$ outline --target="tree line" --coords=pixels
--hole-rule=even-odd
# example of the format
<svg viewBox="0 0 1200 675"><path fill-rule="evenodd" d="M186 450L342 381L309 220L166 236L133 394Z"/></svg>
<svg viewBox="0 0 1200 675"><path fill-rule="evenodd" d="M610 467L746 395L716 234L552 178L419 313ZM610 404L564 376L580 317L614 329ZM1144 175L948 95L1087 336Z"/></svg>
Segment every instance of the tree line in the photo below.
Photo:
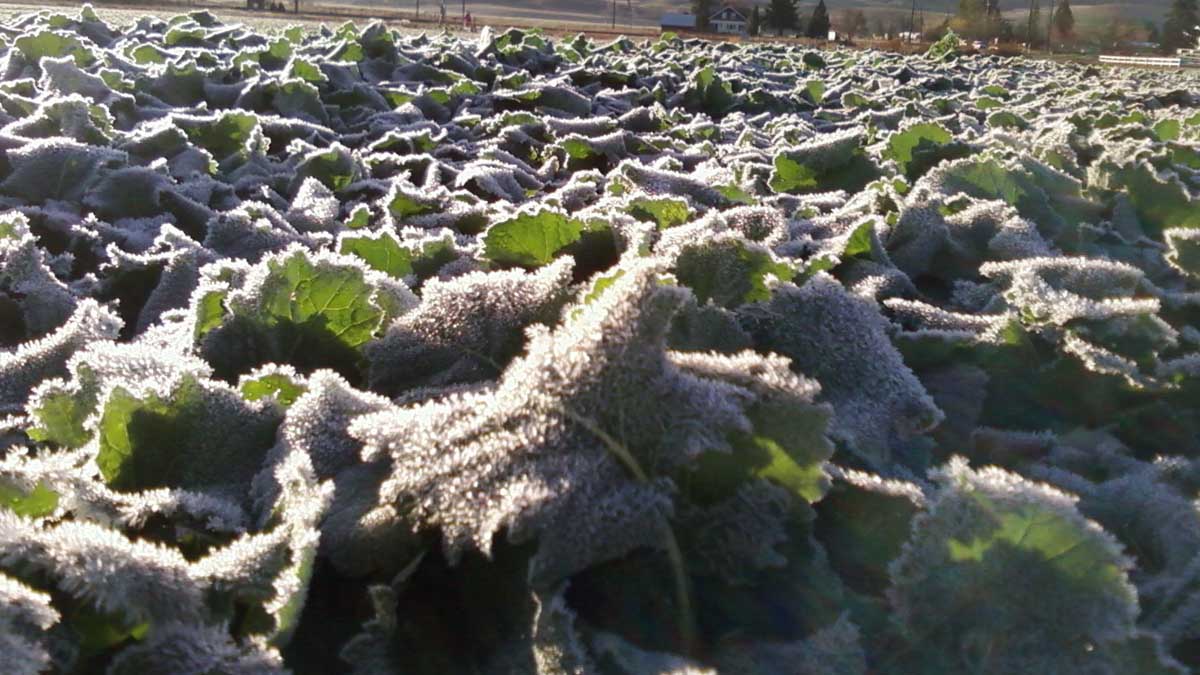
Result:
<svg viewBox="0 0 1200 675"><path fill-rule="evenodd" d="M1023 42L1035 48L1051 45L1070 45L1082 40L1076 32L1076 19L1069 0L1028 0L1026 20L1012 21L1003 17L999 0L960 0L955 14L931 27L894 19L889 23L877 21L875 32L920 34L925 40L937 40L949 30L969 39ZM1102 48L1112 48L1122 42L1137 41L1159 44L1164 52L1171 53L1182 47L1196 47L1200 34L1200 0L1174 0L1161 26L1150 21L1140 22L1116 17L1107 20L1088 37ZM764 8L755 4L748 19L749 35L789 33L824 39L834 24L824 0L820 0L805 21L795 0L770 0ZM851 37L869 32L867 18L861 9L843 10L837 26L839 32ZM691 0L698 29L707 30L710 17L720 9L720 0Z"/></svg>
<svg viewBox="0 0 1200 675"><path fill-rule="evenodd" d="M1047 10L1043 13L1042 0L1029 0L1027 19L1016 24L1002 17L999 0L960 0L956 14L928 31L922 31L927 39L935 39L950 30L970 39L1013 41L1024 42L1032 46L1074 44L1082 39L1076 32L1076 20L1069 0L1047 0ZM1195 47L1200 36L1200 12L1196 0L1174 0L1161 26L1149 21L1141 23L1119 17L1110 18L1097 30L1089 36L1089 41L1098 43L1103 48L1112 48L1121 42L1134 40L1160 44L1163 51L1170 53L1181 47Z"/></svg>

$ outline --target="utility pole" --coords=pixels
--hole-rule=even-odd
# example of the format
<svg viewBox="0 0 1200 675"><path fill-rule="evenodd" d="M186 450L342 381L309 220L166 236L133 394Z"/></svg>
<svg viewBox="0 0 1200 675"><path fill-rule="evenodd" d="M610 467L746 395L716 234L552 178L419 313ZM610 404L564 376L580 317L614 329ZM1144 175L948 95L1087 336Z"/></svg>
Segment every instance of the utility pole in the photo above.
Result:
<svg viewBox="0 0 1200 675"><path fill-rule="evenodd" d="M418 21L419 23L420 17L420 0L416 0L415 15L416 21Z"/></svg>
<svg viewBox="0 0 1200 675"><path fill-rule="evenodd" d="M913 0L911 9L910 13L909 34L909 42L913 41L915 26L915 21L917 5L917 0Z"/></svg>
<svg viewBox="0 0 1200 675"><path fill-rule="evenodd" d="M617 11L617 0L612 0L612 28L615 32L616 25Z"/></svg>

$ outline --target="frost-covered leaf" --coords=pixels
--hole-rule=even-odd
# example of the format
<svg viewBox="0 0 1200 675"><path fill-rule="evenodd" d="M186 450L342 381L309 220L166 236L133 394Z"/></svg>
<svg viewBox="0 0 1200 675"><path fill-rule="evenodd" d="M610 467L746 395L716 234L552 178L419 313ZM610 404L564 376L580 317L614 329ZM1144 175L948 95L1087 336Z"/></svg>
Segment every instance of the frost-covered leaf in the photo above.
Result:
<svg viewBox="0 0 1200 675"><path fill-rule="evenodd" d="M685 292L657 285L652 265L640 264L631 268L577 316L551 332L541 330L533 336L525 356L511 363L498 384L442 400L359 418L350 431L367 442L366 456L391 456L396 469L380 490L385 501L416 499L415 521L441 527L452 560L468 547L490 551L494 530L506 524L514 541L537 536L540 543L533 570L534 578L550 580L638 547L660 544L671 507L665 478L651 478L709 448L737 452L723 437L732 430L751 428L743 408L760 386L766 398L776 391L782 400L810 401L810 385L789 374L779 361L761 361L762 381L720 356L703 356L677 366L663 349L666 330ZM414 442L411 432L419 422L439 430ZM573 486L568 492L558 489L566 480ZM659 402L650 408L646 396Z"/></svg>
<svg viewBox="0 0 1200 675"><path fill-rule="evenodd" d="M690 288L700 303L711 302L722 307L733 308L743 304L763 301L770 297L767 280L772 277L778 281L790 281L796 272L789 262L779 260L763 247L735 236L731 237L715 237L706 242L683 246L677 254L673 270L680 283Z"/></svg>
<svg viewBox="0 0 1200 675"><path fill-rule="evenodd" d="M893 440L913 436L935 427L944 417L888 339L884 319L870 303L847 292L840 283L821 272L799 287L785 283L774 288L770 301L744 309L744 321L758 348L789 356L794 370L819 381L822 388L822 398L834 405L835 417L831 429L869 462L888 462Z"/></svg>
<svg viewBox="0 0 1200 675"><path fill-rule="evenodd" d="M411 387L445 385L482 380L496 375L523 348L525 328L537 323L552 324L567 299L572 267L570 260L562 259L535 272L513 271L487 273L475 272L447 281L431 280L423 287L421 304L389 326L383 337L366 347L371 386L379 390L397 393Z"/></svg>
<svg viewBox="0 0 1200 675"><path fill-rule="evenodd" d="M1094 523L1080 516L1070 496L995 468L972 470L959 458L935 474L940 490L925 513L914 519L911 539L892 567L893 587L888 591L904 631L920 649L944 653L948 664L994 673L1076 670L1091 662L1101 662L1109 644L1118 644L1133 637L1138 598L1126 575L1130 563L1115 540Z"/></svg>

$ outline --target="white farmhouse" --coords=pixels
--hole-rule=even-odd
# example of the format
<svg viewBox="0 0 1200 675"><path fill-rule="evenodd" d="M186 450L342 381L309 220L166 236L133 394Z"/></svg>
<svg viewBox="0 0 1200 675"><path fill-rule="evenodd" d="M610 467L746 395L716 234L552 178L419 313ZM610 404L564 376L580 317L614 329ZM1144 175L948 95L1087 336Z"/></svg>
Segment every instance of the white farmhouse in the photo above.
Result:
<svg viewBox="0 0 1200 675"><path fill-rule="evenodd" d="M709 21L710 30L720 34L746 35L748 31L748 13L731 6L726 6L710 16Z"/></svg>

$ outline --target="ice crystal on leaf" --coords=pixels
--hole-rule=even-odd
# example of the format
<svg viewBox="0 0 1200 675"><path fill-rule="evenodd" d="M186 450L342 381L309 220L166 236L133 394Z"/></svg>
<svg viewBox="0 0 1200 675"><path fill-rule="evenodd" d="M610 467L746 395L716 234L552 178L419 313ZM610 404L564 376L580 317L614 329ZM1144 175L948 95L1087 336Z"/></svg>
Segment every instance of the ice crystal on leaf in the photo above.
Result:
<svg viewBox="0 0 1200 675"><path fill-rule="evenodd" d="M743 319L759 347L790 357L793 369L821 383L821 397L834 406L833 432L873 464L889 461L891 440L925 432L938 424L944 416L893 347L886 333L886 321L869 302L853 296L833 278L821 272L799 288L788 283L776 286L769 301L746 308Z"/></svg>
<svg viewBox="0 0 1200 675"><path fill-rule="evenodd" d="M369 381L374 389L395 393L417 386L435 386L482 380L494 376L522 349L525 328L536 323L548 324L553 322L566 301L573 263L566 257L537 271L474 272L446 281L431 279L422 287L420 304L412 311L393 322L380 339L367 345L365 351L369 364Z"/></svg>
<svg viewBox="0 0 1200 675"><path fill-rule="evenodd" d="M367 442L366 456L390 456L394 471L381 488L382 503L405 503L418 523L441 528L448 554L454 559L470 546L488 552L495 532L506 526L514 542L537 536L541 546L533 564L533 578L551 582L595 562L620 555L636 547L662 545L671 508L669 473L691 462L703 451L736 452L727 435L754 430L746 412L758 396L744 374L734 375L724 356L708 355L680 361L663 348L671 317L686 297L685 291L657 285L654 265L641 262L630 267L590 305L552 331L534 330L525 356L513 361L494 389L451 396L446 400L364 416L352 424L351 433ZM807 403L813 393L775 360L752 364L771 384Z"/></svg>
<svg viewBox="0 0 1200 675"><path fill-rule="evenodd" d="M1073 498L1048 486L1035 484L996 467L974 470L958 457L934 475L939 489L927 511L914 519L911 539L891 567L893 584L889 592L903 630L948 668L970 668L989 673L1071 672L1090 667L1104 667L1109 650L1134 637L1134 623L1138 610L1136 592L1128 579L1129 561L1114 538L1078 513Z"/></svg>
<svg viewBox="0 0 1200 675"><path fill-rule="evenodd" d="M96 342L115 338L122 322L117 317L93 301L83 301L69 320L55 332L40 339L18 345L14 351L0 352L0 408L17 408L24 404L31 391L39 382L65 374L68 360L76 353Z"/></svg>

